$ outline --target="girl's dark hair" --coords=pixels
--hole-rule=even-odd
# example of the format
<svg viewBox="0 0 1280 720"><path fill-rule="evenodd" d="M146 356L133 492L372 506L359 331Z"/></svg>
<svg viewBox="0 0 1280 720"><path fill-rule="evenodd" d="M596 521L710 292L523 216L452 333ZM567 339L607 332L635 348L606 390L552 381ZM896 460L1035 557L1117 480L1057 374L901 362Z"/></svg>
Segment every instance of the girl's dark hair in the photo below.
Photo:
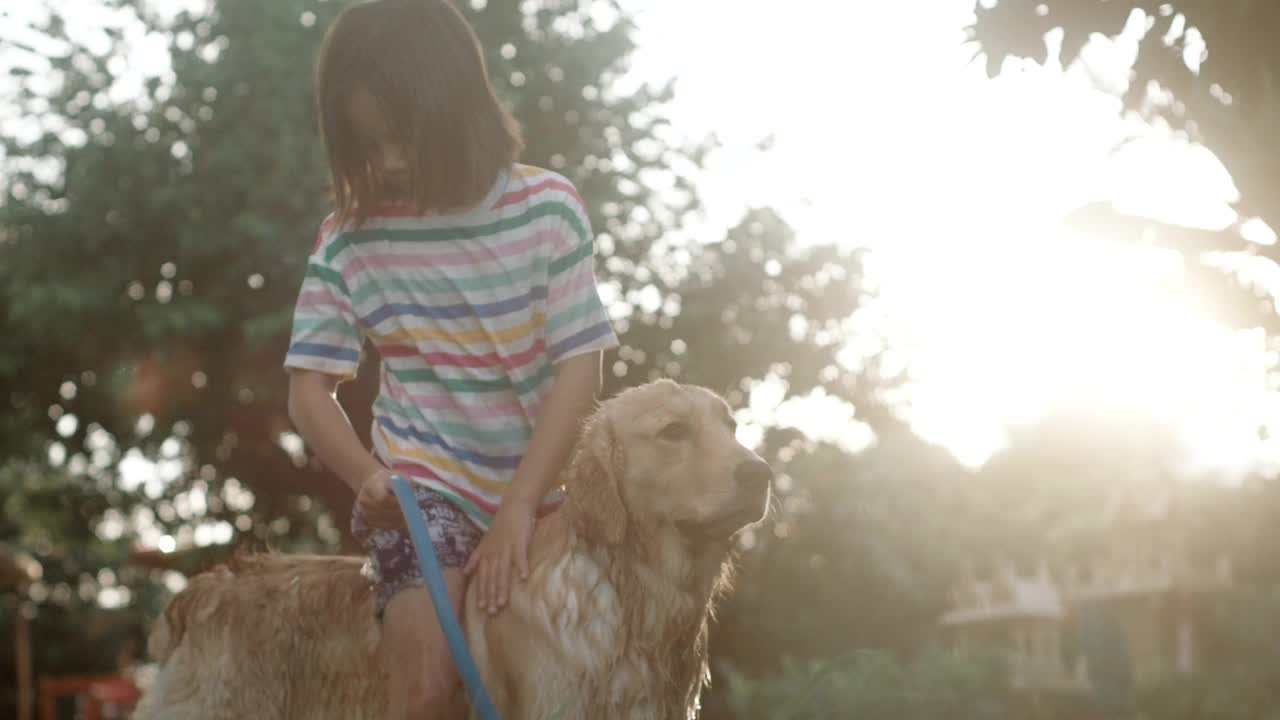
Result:
<svg viewBox="0 0 1280 720"><path fill-rule="evenodd" d="M344 9L325 32L317 65L316 92L321 135L329 161L338 223L363 222L380 200L375 171L351 124L347 106L354 90L362 87L378 100L405 147L410 168L409 198L420 211L441 212L471 208L485 197L501 171L515 162L524 148L518 124L498 99L489 81L480 42L461 12L448 0L369 0Z"/></svg>

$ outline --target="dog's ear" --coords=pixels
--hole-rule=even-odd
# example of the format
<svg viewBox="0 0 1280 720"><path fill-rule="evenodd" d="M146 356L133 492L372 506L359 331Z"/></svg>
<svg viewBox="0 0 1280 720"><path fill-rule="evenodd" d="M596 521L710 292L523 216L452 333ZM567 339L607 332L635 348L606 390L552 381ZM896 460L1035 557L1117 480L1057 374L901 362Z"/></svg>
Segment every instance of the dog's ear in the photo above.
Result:
<svg viewBox="0 0 1280 720"><path fill-rule="evenodd" d="M601 544L618 544L626 534L627 516L620 492L619 480L622 473L624 458L622 449L616 439L611 421L602 413L598 413L586 424L565 479L565 489L574 523L587 540Z"/></svg>

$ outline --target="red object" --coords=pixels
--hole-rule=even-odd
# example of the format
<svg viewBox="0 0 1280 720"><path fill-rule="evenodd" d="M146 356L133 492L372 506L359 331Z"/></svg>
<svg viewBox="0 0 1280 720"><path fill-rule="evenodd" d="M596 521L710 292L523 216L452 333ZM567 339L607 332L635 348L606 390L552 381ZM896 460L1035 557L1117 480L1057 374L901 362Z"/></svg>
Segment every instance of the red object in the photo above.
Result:
<svg viewBox="0 0 1280 720"><path fill-rule="evenodd" d="M132 708L140 698L140 693L137 687L126 678L120 677L93 682L88 688L89 699L85 709L85 720L102 720L106 718L123 717L119 710Z"/></svg>
<svg viewBox="0 0 1280 720"><path fill-rule="evenodd" d="M56 702L59 697L70 695L84 695L83 720L107 720L124 717L127 713L140 699L141 692L129 679L118 675L92 675L84 676L43 677L40 682L40 720L56 720Z"/></svg>

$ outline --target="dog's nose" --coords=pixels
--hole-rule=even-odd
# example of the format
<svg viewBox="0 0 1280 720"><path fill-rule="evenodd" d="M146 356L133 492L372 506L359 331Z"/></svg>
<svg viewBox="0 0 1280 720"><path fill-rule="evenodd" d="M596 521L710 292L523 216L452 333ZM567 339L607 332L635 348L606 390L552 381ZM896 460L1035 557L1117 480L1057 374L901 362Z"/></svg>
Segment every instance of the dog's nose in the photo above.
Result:
<svg viewBox="0 0 1280 720"><path fill-rule="evenodd" d="M766 485L772 480L774 474L772 469L765 461L758 459L752 459L739 464L734 472L734 478L737 483L746 486L754 487Z"/></svg>

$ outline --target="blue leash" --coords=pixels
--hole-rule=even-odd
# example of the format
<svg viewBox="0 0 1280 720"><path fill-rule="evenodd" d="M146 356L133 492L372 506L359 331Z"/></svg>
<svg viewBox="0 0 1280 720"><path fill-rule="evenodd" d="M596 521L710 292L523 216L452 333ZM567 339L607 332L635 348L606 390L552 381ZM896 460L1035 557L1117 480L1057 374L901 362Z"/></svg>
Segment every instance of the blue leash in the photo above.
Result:
<svg viewBox="0 0 1280 720"><path fill-rule="evenodd" d="M405 516L421 570L453 658L475 710L481 720L498 720L497 712L486 692L480 674L464 638L463 631L452 606L441 569L428 532L424 514L418 506L409 482L398 474L392 477L392 487L399 501L402 512Z"/></svg>

